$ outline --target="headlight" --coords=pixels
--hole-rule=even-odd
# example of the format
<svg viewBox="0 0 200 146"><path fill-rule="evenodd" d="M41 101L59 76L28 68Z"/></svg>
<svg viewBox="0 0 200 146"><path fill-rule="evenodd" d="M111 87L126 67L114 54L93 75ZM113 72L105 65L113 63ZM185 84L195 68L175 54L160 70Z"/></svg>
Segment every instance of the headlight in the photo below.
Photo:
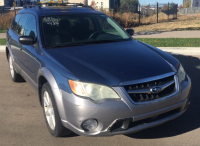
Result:
<svg viewBox="0 0 200 146"><path fill-rule="evenodd" d="M95 101L99 101L103 99L120 99L120 98L114 90L109 87L100 85L87 83L75 81L69 80L69 84L74 94L85 97L88 97Z"/></svg>
<svg viewBox="0 0 200 146"><path fill-rule="evenodd" d="M180 63L180 65L178 71L178 77L179 83L180 83L185 80L185 73L184 69Z"/></svg>

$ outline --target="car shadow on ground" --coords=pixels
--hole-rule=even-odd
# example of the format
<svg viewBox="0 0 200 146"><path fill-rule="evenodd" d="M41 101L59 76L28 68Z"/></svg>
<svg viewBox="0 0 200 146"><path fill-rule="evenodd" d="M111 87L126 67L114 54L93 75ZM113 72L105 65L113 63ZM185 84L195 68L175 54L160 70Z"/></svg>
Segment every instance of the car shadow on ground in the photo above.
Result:
<svg viewBox="0 0 200 146"><path fill-rule="evenodd" d="M143 139L156 139L160 138L169 137L180 135L191 131L196 129L200 127L200 59L196 57L179 55L174 55L182 64L185 69L186 72L190 77L192 81L192 90L191 94L192 100L191 104L189 108L183 115L176 119L168 122L156 127L148 129L135 133L127 135L125 135L132 138Z"/></svg>

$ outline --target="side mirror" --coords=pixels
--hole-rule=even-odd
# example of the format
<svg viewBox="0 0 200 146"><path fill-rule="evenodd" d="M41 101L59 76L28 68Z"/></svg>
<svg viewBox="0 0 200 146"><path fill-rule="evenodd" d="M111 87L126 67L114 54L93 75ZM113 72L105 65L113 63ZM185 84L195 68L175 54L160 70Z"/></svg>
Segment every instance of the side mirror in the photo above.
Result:
<svg viewBox="0 0 200 146"><path fill-rule="evenodd" d="M134 34L134 30L132 29L126 29L126 31L129 35L133 36Z"/></svg>
<svg viewBox="0 0 200 146"><path fill-rule="evenodd" d="M25 45L33 45L34 44L34 40L33 37L29 36L22 36L20 37L19 38L19 43Z"/></svg>

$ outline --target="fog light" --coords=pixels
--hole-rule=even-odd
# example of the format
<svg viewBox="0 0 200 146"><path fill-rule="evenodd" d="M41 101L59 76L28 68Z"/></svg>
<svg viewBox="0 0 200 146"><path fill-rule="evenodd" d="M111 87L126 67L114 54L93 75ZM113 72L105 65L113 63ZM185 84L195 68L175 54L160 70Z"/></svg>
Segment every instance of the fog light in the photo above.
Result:
<svg viewBox="0 0 200 146"><path fill-rule="evenodd" d="M89 119L84 121L83 120L82 127L84 130L89 131L93 130L97 128L98 124L97 120L93 119Z"/></svg>

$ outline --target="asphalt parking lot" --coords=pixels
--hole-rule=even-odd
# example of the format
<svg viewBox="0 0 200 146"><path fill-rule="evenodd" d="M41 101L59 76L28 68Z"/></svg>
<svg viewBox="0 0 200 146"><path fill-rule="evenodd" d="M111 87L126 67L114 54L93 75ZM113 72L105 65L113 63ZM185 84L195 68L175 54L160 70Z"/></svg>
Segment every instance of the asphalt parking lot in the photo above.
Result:
<svg viewBox="0 0 200 146"><path fill-rule="evenodd" d="M69 146L76 145L80 146L85 145L100 145L119 146L123 145L146 146L185 146L200 146L200 60L200 56L185 56L179 55L174 57L178 58L181 61L186 71L192 80L192 102L187 112L180 117L172 121L165 123L165 124L136 133L128 135L121 135L110 137L84 137L73 134L69 137L59 138L55 138L50 135L46 127L42 109L39 104L37 95L33 89L25 82L17 83L13 83L10 76L8 65L4 51L0 55L0 145L38 145L36 146L44 145L52 146L71 145Z"/></svg>

